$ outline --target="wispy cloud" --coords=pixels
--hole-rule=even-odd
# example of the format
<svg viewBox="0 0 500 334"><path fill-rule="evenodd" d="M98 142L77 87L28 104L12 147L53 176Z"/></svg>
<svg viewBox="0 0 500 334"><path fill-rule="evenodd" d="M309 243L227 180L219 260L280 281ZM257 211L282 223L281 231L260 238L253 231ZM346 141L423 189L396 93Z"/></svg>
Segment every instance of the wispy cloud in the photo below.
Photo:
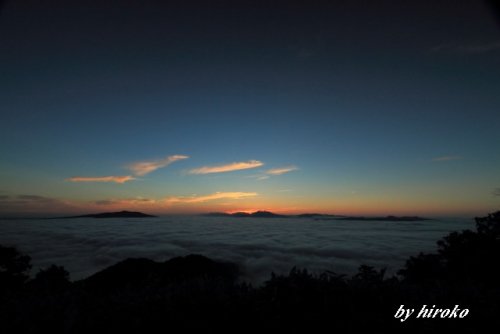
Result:
<svg viewBox="0 0 500 334"><path fill-rule="evenodd" d="M497 196L500 197L500 188L496 188L493 192L493 196Z"/></svg>
<svg viewBox="0 0 500 334"><path fill-rule="evenodd" d="M102 206L106 206L113 205L113 206L120 205L133 205L152 204L156 204L157 202L156 200L142 197L134 197L136 198L116 199L110 199L98 200L94 202L94 204Z"/></svg>
<svg viewBox="0 0 500 334"><path fill-rule="evenodd" d="M287 166L289 167L276 168L266 171L266 174L275 176L276 175L280 175L294 171L299 169L295 166Z"/></svg>
<svg viewBox="0 0 500 334"><path fill-rule="evenodd" d="M38 195L34 195L20 194L22 195L4 196L0 197L0 212L27 213L40 213L53 211L56 212L65 212L74 208L74 205L68 201Z"/></svg>
<svg viewBox="0 0 500 334"><path fill-rule="evenodd" d="M261 161L255 160L251 160L243 162L234 162L229 164L216 166L205 166L198 168L190 170L188 174L202 174L219 173L228 172L247 169L255 168L265 165Z"/></svg>
<svg viewBox="0 0 500 334"><path fill-rule="evenodd" d="M195 195L187 197L170 197L165 200L167 204L184 203L200 203L208 201L223 199L239 199L258 196L258 194L254 192L217 192L212 194L200 196Z"/></svg>
<svg viewBox="0 0 500 334"><path fill-rule="evenodd" d="M58 201L56 199L43 196L35 195L19 195L15 197L15 199L21 202L27 203L28 202L44 203L46 204L50 203L54 203Z"/></svg>
<svg viewBox="0 0 500 334"><path fill-rule="evenodd" d="M181 155L173 155L167 157L163 159L152 161L137 162L132 164L127 167L132 170L135 175L139 176L143 176L152 172L156 170L167 166L176 161L177 161L189 158L189 156Z"/></svg>
<svg viewBox="0 0 500 334"><path fill-rule="evenodd" d="M460 160L463 158L459 156L448 155L450 156L442 156L433 158L432 161L439 162L443 162L456 160Z"/></svg>
<svg viewBox="0 0 500 334"><path fill-rule="evenodd" d="M500 41L492 41L494 42L480 43L471 43L465 44L467 43L460 44L454 43L450 43L438 45L434 47L429 50L433 53L445 53L468 54L481 54L494 51L500 51Z"/></svg>
<svg viewBox="0 0 500 334"><path fill-rule="evenodd" d="M248 176L246 177L253 178L254 178L259 181L268 179L272 176L277 176L285 174L300 169L297 167L292 165L292 166L277 168L270 169L264 172L257 174Z"/></svg>
<svg viewBox="0 0 500 334"><path fill-rule="evenodd" d="M108 205L113 205L117 203L117 201L115 200L98 200L94 202L94 204L99 205L107 206Z"/></svg>
<svg viewBox="0 0 500 334"><path fill-rule="evenodd" d="M72 177L67 179L68 181L75 182L111 182L123 184L123 183L136 179L132 176L115 176L93 177L87 177L75 176L77 177Z"/></svg>

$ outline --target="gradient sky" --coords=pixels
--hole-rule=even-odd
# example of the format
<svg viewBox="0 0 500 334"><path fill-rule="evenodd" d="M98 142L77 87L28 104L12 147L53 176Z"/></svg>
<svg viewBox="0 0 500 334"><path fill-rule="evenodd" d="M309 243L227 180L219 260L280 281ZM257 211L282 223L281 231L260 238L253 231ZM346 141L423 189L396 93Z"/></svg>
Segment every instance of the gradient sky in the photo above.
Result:
<svg viewBox="0 0 500 334"><path fill-rule="evenodd" d="M6 1L0 13L0 214L19 214L83 212L135 209L153 213L190 213L212 211L250 211L262 209L285 213L313 212L360 214L476 215L498 210L500 204L500 27L491 7L480 1L459 1L305 1L300 4L284 1Z"/></svg>

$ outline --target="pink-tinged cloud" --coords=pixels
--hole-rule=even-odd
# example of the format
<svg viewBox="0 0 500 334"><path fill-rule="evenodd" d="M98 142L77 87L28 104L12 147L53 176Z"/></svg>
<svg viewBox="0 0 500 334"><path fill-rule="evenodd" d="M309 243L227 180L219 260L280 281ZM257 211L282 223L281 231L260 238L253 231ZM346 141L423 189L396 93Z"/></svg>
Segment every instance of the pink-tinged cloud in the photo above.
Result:
<svg viewBox="0 0 500 334"><path fill-rule="evenodd" d="M258 196L258 194L254 192L217 192L212 194L201 196L177 197L170 197L165 200L167 204L184 203L200 203L208 201L223 199L239 199Z"/></svg>
<svg viewBox="0 0 500 334"><path fill-rule="evenodd" d="M255 160L250 160L243 162L234 162L229 164L216 166L204 166L199 168L193 169L188 172L191 174L202 174L219 173L228 172L247 169L255 168L265 165L261 161Z"/></svg>
<svg viewBox="0 0 500 334"><path fill-rule="evenodd" d="M271 175L280 175L294 171L299 169L295 166L289 166L287 167L277 168L266 171L266 174Z"/></svg>
<svg viewBox="0 0 500 334"><path fill-rule="evenodd" d="M156 170L167 166L176 161L177 161L189 158L189 156L181 155L172 155L174 156L169 156L163 159L152 161L139 162L129 165L128 168L133 171L134 174L138 176L143 176L152 172Z"/></svg>
<svg viewBox="0 0 500 334"><path fill-rule="evenodd" d="M132 176L116 176L94 177L82 177L78 176L76 177L72 177L66 180L73 182L111 182L123 184L123 183L136 179Z"/></svg>
<svg viewBox="0 0 500 334"><path fill-rule="evenodd" d="M439 162L443 162L448 161L459 160L463 158L459 156L441 156L439 157L433 158L432 161Z"/></svg>

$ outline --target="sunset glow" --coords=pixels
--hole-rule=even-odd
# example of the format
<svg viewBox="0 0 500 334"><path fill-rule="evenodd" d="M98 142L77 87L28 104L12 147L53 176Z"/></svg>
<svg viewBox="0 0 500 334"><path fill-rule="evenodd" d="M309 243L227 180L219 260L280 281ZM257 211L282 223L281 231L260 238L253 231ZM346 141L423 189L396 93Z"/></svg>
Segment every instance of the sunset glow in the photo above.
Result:
<svg viewBox="0 0 500 334"><path fill-rule="evenodd" d="M179 214L267 210L279 213L318 213L364 215L478 215L495 210L500 203L499 105L499 33L495 22L482 4L467 4L475 9L455 15L437 5L439 15L422 10L433 4L375 4L365 11L355 2L292 6L271 3L232 4L219 7L167 2L147 6L133 2L116 11L105 5L90 6L87 12L64 2L54 6L35 3L24 6L13 2L4 7L0 41L7 51L0 53L2 72L0 135L0 216L21 216L25 213L80 212L136 209L159 214ZM456 22L469 22L469 14L475 17L467 27Z"/></svg>

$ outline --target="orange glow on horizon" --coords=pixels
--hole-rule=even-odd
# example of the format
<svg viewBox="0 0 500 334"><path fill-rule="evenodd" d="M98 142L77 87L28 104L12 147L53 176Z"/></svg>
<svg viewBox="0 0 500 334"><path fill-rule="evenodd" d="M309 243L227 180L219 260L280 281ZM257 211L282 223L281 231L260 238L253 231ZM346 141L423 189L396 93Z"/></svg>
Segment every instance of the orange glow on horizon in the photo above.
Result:
<svg viewBox="0 0 500 334"><path fill-rule="evenodd" d="M237 212L252 213L258 211L268 211L278 214L286 214L293 215L307 213L312 213L355 216L384 216L388 215L433 217L434 216L454 216L458 215L473 216L495 211L495 207L479 203L466 203L461 201L447 202L441 202L423 199L419 201L413 201L404 199L394 200L390 198L376 198L366 199L345 197L334 199L323 198L319 199L296 197L283 198L283 197L269 199L269 196L253 196L249 193L216 193L197 197L188 197L179 202L169 203L163 199L157 200L138 199L120 200L112 201L98 205L94 203L87 203L88 210L106 211L133 210L160 215L177 214L199 214L213 212L222 212L230 214Z"/></svg>
<svg viewBox="0 0 500 334"><path fill-rule="evenodd" d="M344 197L333 199L324 198L276 197L271 199L267 196L256 196L252 193L235 193L215 193L208 195L176 198L175 203L169 203L164 199L155 199L138 197L130 198L95 200L76 200L49 198L43 201L27 200L21 206L13 204L9 211L3 209L1 212L22 214L24 212L55 215L109 212L126 210L131 211L138 211L158 215L181 214L199 214L213 212L224 212L230 214L237 212L252 213L258 211L268 211L278 214L286 214L293 215L307 213L312 213L355 216L377 216L396 215L432 217L447 216L479 216L499 209L493 205L482 204L479 202L471 203L460 200L441 202L423 199L418 201L413 201L402 199L397 200L378 198L365 199Z"/></svg>

